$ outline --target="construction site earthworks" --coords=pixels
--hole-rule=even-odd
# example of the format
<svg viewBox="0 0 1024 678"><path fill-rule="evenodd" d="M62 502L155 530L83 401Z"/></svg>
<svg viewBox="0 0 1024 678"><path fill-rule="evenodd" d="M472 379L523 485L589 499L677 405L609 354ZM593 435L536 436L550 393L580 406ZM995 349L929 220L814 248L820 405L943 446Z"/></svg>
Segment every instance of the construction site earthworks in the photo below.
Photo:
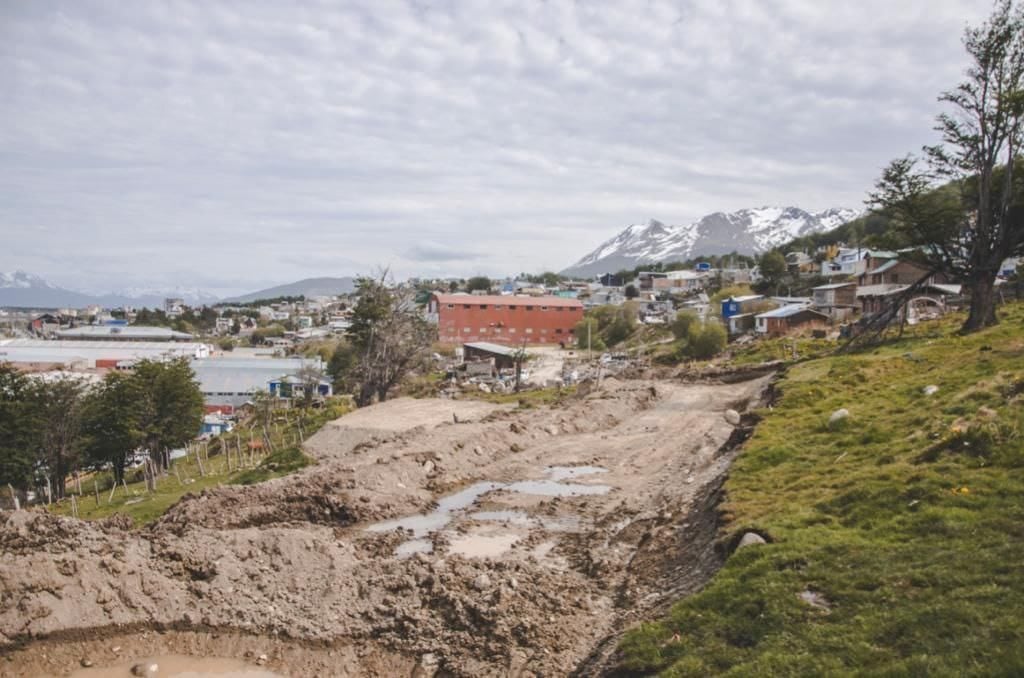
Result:
<svg viewBox="0 0 1024 678"><path fill-rule="evenodd" d="M0 514L0 675L169 675L170 666L191 666L198 675L286 675L475 676L592 675L614 672L616 643L624 629L664 611L671 602L702 587L728 555L718 540L720 486L752 419L746 415L766 393L770 376L691 382L644 376L588 382L553 404L534 407L467 400L401 398L355 411L327 425L304 445L317 463L291 475L249 486L225 486L186 496L154 523L138 530L119 517L92 523L32 510Z"/></svg>

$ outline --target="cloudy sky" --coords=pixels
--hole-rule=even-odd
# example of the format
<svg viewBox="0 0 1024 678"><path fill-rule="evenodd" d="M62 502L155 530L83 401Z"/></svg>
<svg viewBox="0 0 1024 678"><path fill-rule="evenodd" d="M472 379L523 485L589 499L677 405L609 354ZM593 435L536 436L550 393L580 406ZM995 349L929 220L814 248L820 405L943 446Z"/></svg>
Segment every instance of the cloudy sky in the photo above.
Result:
<svg viewBox="0 0 1024 678"><path fill-rule="evenodd" d="M677 224L713 211L771 204L858 207L885 162L934 139L931 127L938 92L957 82L965 66L960 39L964 26L987 16L989 0L622 0L491 0L176 1L0 0L0 270L24 269L71 287L101 290L147 285L181 285L229 292L316 275L348 275L386 264L401 275L499 274L564 268L624 226L652 218Z"/></svg>

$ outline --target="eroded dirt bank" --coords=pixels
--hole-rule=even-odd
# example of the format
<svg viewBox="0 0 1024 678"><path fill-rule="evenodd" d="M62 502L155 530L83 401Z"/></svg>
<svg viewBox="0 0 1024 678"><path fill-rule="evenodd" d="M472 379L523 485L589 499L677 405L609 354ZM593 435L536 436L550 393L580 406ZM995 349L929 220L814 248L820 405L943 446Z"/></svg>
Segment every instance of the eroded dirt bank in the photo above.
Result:
<svg viewBox="0 0 1024 678"><path fill-rule="evenodd" d="M307 448L320 463L295 475L251 487L222 488L183 500L154 526L136 533L116 522L88 523L28 511L0 515L0 651L0 675L62 674L77 668L81 658L112 662L111 651L229 656L266 655L266 668L286 674L377 675L538 675L591 674L605 667L619 629L702 584L723 558L714 548L717 492L732 455L720 451L739 435L724 411L743 411L764 392L767 376L739 383L685 385L666 381L610 380L556 408L524 409L471 402L402 399L369 408L334 422L308 441Z"/></svg>

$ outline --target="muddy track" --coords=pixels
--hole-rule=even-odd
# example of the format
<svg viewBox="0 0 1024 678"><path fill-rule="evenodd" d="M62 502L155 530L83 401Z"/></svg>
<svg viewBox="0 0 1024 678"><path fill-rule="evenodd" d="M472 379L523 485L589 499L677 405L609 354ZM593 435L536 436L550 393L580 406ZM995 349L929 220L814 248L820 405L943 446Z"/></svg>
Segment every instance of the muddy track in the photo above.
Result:
<svg viewBox="0 0 1024 678"><path fill-rule="evenodd" d="M722 563L726 552L718 542L720 488L738 445L750 430L749 416L735 427L724 414L760 401L768 376L730 383L609 379L556 407L529 409L440 400L399 400L368 408L331 424L306 443L319 463L294 475L250 487L221 488L184 499L145 531L125 531L123 522L86 523L30 511L0 515L0 648L9 658L0 664L0 676L69 672L84 652L108 653L111 643L195 654L237 655L263 640L272 649L268 666L288 675L317 671L345 675L590 675L613 672L616 638L633 623L662 613L673 600L699 589ZM79 640L99 632L105 640Z"/></svg>

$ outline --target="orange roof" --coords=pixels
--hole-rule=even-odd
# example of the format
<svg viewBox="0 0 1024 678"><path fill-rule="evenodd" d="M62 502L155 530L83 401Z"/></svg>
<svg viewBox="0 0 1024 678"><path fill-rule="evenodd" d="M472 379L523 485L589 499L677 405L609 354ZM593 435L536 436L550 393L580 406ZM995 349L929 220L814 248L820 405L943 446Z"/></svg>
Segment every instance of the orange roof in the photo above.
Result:
<svg viewBox="0 0 1024 678"><path fill-rule="evenodd" d="M501 295L444 294L435 292L434 296L441 304L476 304L516 306L550 306L573 308L582 308L582 301L575 299L552 296Z"/></svg>

